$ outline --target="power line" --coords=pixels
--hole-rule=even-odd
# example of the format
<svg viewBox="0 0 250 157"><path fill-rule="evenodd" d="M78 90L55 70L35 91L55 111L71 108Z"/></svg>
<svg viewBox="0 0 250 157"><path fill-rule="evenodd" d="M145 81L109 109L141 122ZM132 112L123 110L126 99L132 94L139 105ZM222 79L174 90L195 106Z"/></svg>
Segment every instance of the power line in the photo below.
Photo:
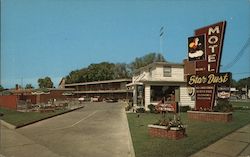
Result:
<svg viewBox="0 0 250 157"><path fill-rule="evenodd" d="M233 75L239 75L246 74L250 74L250 70L249 72L243 72L237 73L233 73Z"/></svg>
<svg viewBox="0 0 250 157"><path fill-rule="evenodd" d="M250 44L250 37L249 37L244 45L236 56L231 62L226 65L227 66L221 67L225 70L229 69L234 65L236 65L234 64L238 62L238 61L243 55L246 51L245 50Z"/></svg>

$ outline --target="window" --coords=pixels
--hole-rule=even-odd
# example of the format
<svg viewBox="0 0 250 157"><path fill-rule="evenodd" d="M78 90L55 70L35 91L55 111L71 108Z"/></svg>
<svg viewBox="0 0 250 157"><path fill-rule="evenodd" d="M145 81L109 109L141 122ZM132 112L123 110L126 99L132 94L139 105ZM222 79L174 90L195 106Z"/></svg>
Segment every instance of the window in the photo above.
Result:
<svg viewBox="0 0 250 157"><path fill-rule="evenodd" d="M175 95L175 89L176 89L180 88L176 86L151 86L150 94L151 98L150 96L152 102L158 102L162 100L163 99L165 99L167 101L174 101L176 100L172 100L174 95Z"/></svg>
<svg viewBox="0 0 250 157"><path fill-rule="evenodd" d="M166 66L164 67L163 68L163 76L166 77L171 77L171 67L167 66Z"/></svg>

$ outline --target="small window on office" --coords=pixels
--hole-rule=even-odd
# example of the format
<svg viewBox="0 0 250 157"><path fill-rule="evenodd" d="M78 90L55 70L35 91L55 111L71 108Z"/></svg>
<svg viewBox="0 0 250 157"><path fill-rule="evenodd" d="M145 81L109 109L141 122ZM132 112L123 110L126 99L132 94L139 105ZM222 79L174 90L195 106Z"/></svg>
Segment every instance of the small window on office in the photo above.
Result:
<svg viewBox="0 0 250 157"><path fill-rule="evenodd" d="M171 77L171 67L167 66L166 65L163 69L163 76L166 77Z"/></svg>

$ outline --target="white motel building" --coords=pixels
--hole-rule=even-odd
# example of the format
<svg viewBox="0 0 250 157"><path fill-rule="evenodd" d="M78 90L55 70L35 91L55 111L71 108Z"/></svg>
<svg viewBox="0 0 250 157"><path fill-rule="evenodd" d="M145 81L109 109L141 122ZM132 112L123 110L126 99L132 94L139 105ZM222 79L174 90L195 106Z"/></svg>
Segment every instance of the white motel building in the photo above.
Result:
<svg viewBox="0 0 250 157"><path fill-rule="evenodd" d="M152 104L157 105L161 100L170 101L176 101L181 106L189 106L194 108L195 103L194 98L188 91L187 84L185 79L184 68L184 63L178 63L160 62L156 62L136 70L132 78L132 83L127 84L128 88L133 91L133 101L134 107L143 107L147 110L149 110L148 105Z"/></svg>

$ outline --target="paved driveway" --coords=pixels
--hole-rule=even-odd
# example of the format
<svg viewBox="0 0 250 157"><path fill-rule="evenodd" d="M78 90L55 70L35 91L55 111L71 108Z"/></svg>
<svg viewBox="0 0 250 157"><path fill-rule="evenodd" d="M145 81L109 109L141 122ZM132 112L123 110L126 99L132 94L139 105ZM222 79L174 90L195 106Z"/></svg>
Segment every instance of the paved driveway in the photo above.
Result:
<svg viewBox="0 0 250 157"><path fill-rule="evenodd" d="M12 135L13 140L8 139L8 134L11 130L5 129L2 134L2 138L6 134L6 139L3 138L2 147L5 156L26 156L33 156L37 157L48 156L80 157L126 157L133 156L134 154L126 116L124 110L124 105L120 103L89 103L82 109L56 117L13 131L11 132L21 140L14 139ZM14 140L18 141L13 143Z"/></svg>

